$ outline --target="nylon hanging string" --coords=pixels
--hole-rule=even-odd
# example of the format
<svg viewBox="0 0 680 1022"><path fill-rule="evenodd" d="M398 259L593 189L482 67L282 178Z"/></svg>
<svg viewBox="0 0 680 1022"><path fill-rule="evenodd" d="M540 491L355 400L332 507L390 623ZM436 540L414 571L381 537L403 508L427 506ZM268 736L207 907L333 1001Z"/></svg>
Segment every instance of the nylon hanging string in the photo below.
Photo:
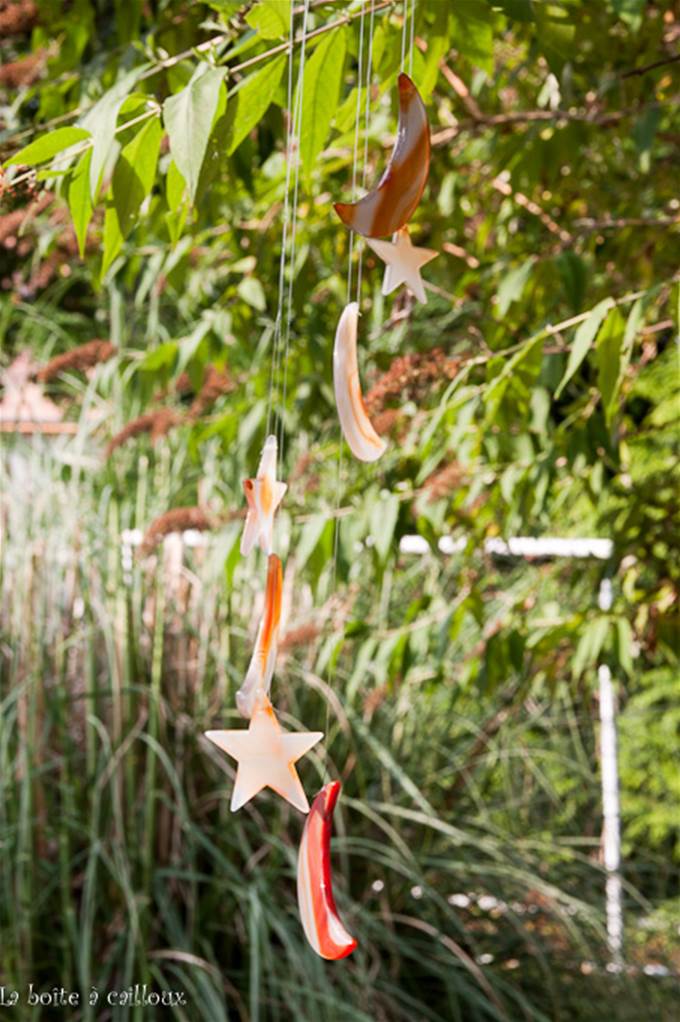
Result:
<svg viewBox="0 0 680 1022"><path fill-rule="evenodd" d="M360 16L360 33L357 69L357 94L352 172L352 200L357 201L357 175L361 114L361 100L365 27L365 16L368 0L364 0ZM333 518L334 523L333 546L330 587L331 599L336 589L340 531L339 511L341 496L342 477L344 461L344 443L342 433L338 423L338 450ZM369 26L368 56L363 87L366 91L366 105L369 106L370 98L369 94L372 62L372 45L374 6L375 0L371 0L371 16ZM352 264L355 234L351 230L348 251L347 292L347 302L351 302L352 290ZM328 687L332 687L334 675L334 665L331 657L327 671ZM326 704L325 735L329 735L330 707L327 697ZM328 754L326 741L326 757L324 767L324 781L328 780L330 776ZM362 187L365 187L366 173L367 149L365 142L364 151L364 164L362 174ZM361 283L361 250L359 254L357 300Z"/></svg>
<svg viewBox="0 0 680 1022"><path fill-rule="evenodd" d="M400 69L402 73L404 71L406 52L407 27L408 19L408 0L404 0L403 5L402 36L401 34L401 52Z"/></svg>
<svg viewBox="0 0 680 1022"><path fill-rule="evenodd" d="M365 83L365 109L364 142L361 187L364 192L366 187L368 160L368 144L370 117L371 85L372 77L373 43L373 35L375 11L375 0L371 0L367 65ZM356 301L360 304L364 247L362 243L358 258Z"/></svg>
<svg viewBox="0 0 680 1022"><path fill-rule="evenodd" d="M359 139L360 109L361 99L361 82L364 41L364 25L365 3L361 10L360 23L360 35L357 74L357 93L355 117L355 125L352 174L352 201L356 201L357 197L356 189L357 183L357 170ZM351 301L352 265L355 232L350 229L348 252L347 304Z"/></svg>
<svg viewBox="0 0 680 1022"><path fill-rule="evenodd" d="M278 373L280 354L281 328L285 287L286 257L290 210L290 186L292 159L293 129L292 91L295 29L294 6L291 1L290 10L288 62L287 69L287 96L286 109L287 115L285 159L286 169L281 249L279 266L277 308L273 335L266 423L266 436L272 432L272 418L275 401L274 394L275 386L278 390Z"/></svg>
<svg viewBox="0 0 680 1022"><path fill-rule="evenodd" d="M296 96L293 130L295 152L290 255L288 270L288 284L286 298L286 310L283 359L283 381L281 405L279 417L279 459L283 459L284 437L284 419L287 391L288 362L293 305L293 284L295 272L296 240L298 216L299 194L300 146L306 52L307 28L310 0L305 0L303 14L302 39Z"/></svg>

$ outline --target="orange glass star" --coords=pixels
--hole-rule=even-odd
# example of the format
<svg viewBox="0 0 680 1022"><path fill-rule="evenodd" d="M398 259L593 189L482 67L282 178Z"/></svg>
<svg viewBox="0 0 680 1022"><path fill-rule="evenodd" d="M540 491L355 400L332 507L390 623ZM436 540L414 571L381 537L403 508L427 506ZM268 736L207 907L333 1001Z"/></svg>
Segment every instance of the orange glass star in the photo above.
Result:
<svg viewBox="0 0 680 1022"><path fill-rule="evenodd" d="M277 448L277 440L275 435L270 435L266 439L256 477L244 480L243 486L248 508L240 549L243 556L247 556L257 542L268 556L273 552L273 529L274 515L286 492L287 485L276 480Z"/></svg>

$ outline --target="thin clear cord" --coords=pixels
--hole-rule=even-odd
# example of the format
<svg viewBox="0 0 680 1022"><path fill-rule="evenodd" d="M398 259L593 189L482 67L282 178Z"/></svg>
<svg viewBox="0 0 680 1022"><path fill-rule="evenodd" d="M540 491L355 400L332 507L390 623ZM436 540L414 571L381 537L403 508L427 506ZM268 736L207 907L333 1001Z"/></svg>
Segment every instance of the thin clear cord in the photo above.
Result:
<svg viewBox="0 0 680 1022"><path fill-rule="evenodd" d="M287 119L286 146L286 172L281 249L279 266L277 310L274 329L267 408L266 435L271 433L273 409L275 404L274 395L275 383L278 390L278 378L280 354L281 331L285 286L287 244L290 213L290 186L292 159L293 123L294 116L292 94L295 28L294 17L294 6L291 2L289 35L290 43L288 54L287 81L287 101L286 105Z"/></svg>
<svg viewBox="0 0 680 1022"><path fill-rule="evenodd" d="M338 456L336 466L336 480L335 484L333 550L331 569L330 589L331 599L336 589L340 534L339 510L342 490L342 480L344 461L344 442L341 430L339 428ZM352 173L352 199L356 200L356 192L361 112L361 92L362 84L365 16L368 0L365 0L360 17L360 35L357 78L357 99L355 115L355 128ZM352 287L352 263L355 233L351 230L348 254L347 303L351 301ZM369 56L367 64L367 80L364 87L368 90L370 79L370 62L372 58L373 7L375 0L371 0L371 19L369 29ZM327 674L328 686L332 687L334 676L334 659L331 655ZM326 741L326 755L324 767L324 781L330 777L328 751L328 745ZM328 737L330 717L330 706L327 698L326 703L325 733ZM366 155L364 153L364 168L362 178L362 185L365 180ZM359 287L360 285L361 260L359 261Z"/></svg>
<svg viewBox="0 0 680 1022"><path fill-rule="evenodd" d="M362 190L366 188L368 161L368 145L370 118L370 109L373 53L373 35L375 11L375 0L371 0L368 53L365 83L365 114L363 158L361 184ZM359 250L358 257L357 280L356 300L360 305L363 261L363 257L365 245L363 243Z"/></svg>
<svg viewBox="0 0 680 1022"><path fill-rule="evenodd" d="M360 34L357 77L357 93L355 117L355 129L353 155L352 188L352 200L355 201L357 197L356 187L357 183L357 162L359 142L361 95L362 82L361 84L364 41L364 25L365 3L360 16ZM354 231L350 229L348 252L347 303L351 301L352 273L352 265L355 235Z"/></svg>
<svg viewBox="0 0 680 1022"><path fill-rule="evenodd" d="M283 460L284 436L284 418L287 395L287 381L293 299L293 284L295 272L296 241L299 197L300 139L304 90L304 78L305 70L307 25L310 0L305 0L303 16L302 39L293 131L295 151L295 163L293 193L293 204L287 296L283 360L283 379L282 398L279 419L279 459Z"/></svg>
<svg viewBox="0 0 680 1022"><path fill-rule="evenodd" d="M412 0L411 7L410 41L409 52L409 76L412 77L413 73L414 48L415 40L415 17L417 0Z"/></svg>

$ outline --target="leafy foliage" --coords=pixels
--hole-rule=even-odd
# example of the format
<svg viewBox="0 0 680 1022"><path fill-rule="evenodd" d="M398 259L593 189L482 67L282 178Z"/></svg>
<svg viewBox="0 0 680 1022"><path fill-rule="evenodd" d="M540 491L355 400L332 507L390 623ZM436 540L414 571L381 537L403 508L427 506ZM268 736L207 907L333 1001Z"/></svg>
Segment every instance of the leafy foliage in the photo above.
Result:
<svg viewBox="0 0 680 1022"><path fill-rule="evenodd" d="M284 210L295 153L286 151L290 6L276 1L115 6L115 14L81 1L43 5L38 22L0 43L7 62L39 56L45 72L2 94L0 141L6 210L0 218L0 322L4 368L22 351L41 362L103 334L118 352L84 376L76 364L48 389L73 435L7 439L2 471L3 548L0 685L0 981L111 987L146 981L186 989L197 1018L545 1019L674 1017L667 981L604 972L596 667L607 660L618 689L628 952L633 966L677 955L668 926L660 949L637 922L669 915L678 893L676 813L678 554L671 527L677 514L678 106L671 60L679 23L665 4L507 1L416 5L412 75L427 100L434 140L430 183L412 224L414 240L441 253L428 267L429 305L381 295L381 268L359 242L352 249L354 287L361 257L361 370L370 411L390 440L387 454L371 469L340 457L330 369L333 332L346 295L350 244L331 202L351 196L352 179L378 180L394 137L394 80L401 66L403 4L383 4L310 6L301 107L294 261L289 221L283 287L294 313L277 323ZM293 873L299 822L266 797L235 818L228 815L229 764L205 747L200 732L232 717L233 695L247 663L262 571L238 555L241 482L256 462L269 418L281 434L289 490L278 528L292 598L275 693L286 720L326 729L328 757L304 765L308 791L329 774L344 780L335 855L343 907L362 944L359 953L332 973L304 947L295 913ZM611 537L613 561L525 564L489 554L488 540L519 534ZM199 506L213 532L178 565L176 541L133 557L127 534ZM601 612L595 599L603 571L613 576L614 606ZM416 533L430 545L421 557L400 551L402 537ZM366 119L365 71L370 51L373 76ZM296 43L290 81L297 82L302 50Z"/></svg>

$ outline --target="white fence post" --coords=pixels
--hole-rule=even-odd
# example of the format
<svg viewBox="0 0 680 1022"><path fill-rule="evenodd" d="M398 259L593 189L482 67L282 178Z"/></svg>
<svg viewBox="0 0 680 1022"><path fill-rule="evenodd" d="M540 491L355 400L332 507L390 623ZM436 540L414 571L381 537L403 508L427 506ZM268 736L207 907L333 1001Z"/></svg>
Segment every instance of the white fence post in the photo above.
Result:
<svg viewBox="0 0 680 1022"><path fill-rule="evenodd" d="M616 708L614 688L609 667L605 663L598 667L601 762L601 779L603 814L603 847L606 876L606 915L607 937L611 960L611 967L616 970L622 968L623 932L622 888L620 869L620 818L617 747ZM612 604L612 593L611 580L605 577L600 584L598 603L601 610L608 611Z"/></svg>

